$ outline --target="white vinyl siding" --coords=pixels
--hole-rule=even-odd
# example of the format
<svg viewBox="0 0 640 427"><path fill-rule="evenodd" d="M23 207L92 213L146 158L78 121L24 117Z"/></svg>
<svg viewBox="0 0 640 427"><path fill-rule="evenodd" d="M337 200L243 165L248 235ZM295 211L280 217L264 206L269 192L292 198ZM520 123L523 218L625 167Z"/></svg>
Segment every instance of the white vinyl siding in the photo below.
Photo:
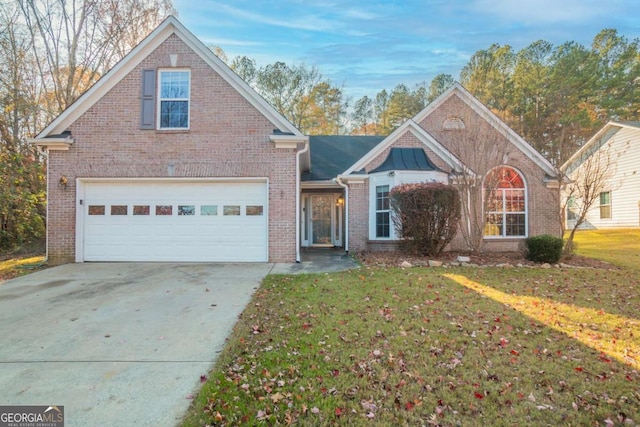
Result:
<svg viewBox="0 0 640 427"><path fill-rule="evenodd" d="M587 214L585 224L581 227L588 228L615 228L636 227L640 226L640 128L623 127L609 139L605 146L611 146L610 153L613 166L611 174L603 185L604 191L609 193L609 204L610 218L601 218L601 204L598 198ZM573 173L570 178L574 177Z"/></svg>

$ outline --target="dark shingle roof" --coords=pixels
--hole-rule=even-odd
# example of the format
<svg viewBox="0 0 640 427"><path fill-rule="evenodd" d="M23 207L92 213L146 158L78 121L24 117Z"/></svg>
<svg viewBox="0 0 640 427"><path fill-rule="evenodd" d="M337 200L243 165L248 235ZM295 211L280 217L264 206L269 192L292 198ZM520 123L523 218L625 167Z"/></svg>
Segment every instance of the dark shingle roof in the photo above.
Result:
<svg viewBox="0 0 640 427"><path fill-rule="evenodd" d="M380 136L357 136L343 135L335 136L315 135L309 137L311 162L311 171L303 174L302 181L329 180L344 172L372 149L386 137Z"/></svg>
<svg viewBox="0 0 640 427"><path fill-rule="evenodd" d="M370 172L371 173L395 170L437 171L441 171L438 167L434 165L428 157L423 149L419 148L406 148L392 147L388 156L382 164Z"/></svg>

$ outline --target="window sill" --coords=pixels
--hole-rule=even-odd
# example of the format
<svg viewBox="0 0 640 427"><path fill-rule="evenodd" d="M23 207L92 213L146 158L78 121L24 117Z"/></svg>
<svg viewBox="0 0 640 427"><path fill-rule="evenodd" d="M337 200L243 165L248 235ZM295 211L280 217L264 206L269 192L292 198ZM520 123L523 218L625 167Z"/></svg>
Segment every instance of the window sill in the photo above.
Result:
<svg viewBox="0 0 640 427"><path fill-rule="evenodd" d="M186 128L188 129L155 129L156 134L183 134L190 133L190 129Z"/></svg>
<svg viewBox="0 0 640 427"><path fill-rule="evenodd" d="M529 236L524 235L526 236L483 236L483 239L490 240L512 240L521 239L525 239Z"/></svg>

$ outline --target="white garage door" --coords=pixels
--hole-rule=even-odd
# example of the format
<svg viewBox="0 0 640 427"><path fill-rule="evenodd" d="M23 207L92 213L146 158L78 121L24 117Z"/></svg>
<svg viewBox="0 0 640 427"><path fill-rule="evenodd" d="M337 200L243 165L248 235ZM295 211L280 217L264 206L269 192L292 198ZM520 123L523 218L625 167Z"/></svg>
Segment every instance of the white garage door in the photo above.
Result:
<svg viewBox="0 0 640 427"><path fill-rule="evenodd" d="M83 182L79 187L82 215L81 232L78 237L83 239L80 245L84 261L178 261L201 262L263 262L268 260L267 241L267 181L209 182L172 180L168 181L133 181Z"/></svg>

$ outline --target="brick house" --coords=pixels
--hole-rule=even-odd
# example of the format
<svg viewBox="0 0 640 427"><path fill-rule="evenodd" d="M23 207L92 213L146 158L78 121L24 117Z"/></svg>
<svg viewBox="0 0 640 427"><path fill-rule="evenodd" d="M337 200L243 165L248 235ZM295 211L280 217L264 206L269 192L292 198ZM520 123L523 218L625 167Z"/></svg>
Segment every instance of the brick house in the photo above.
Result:
<svg viewBox="0 0 640 427"><path fill-rule="evenodd" d="M486 235L487 250L514 249L528 234L559 233L556 194L557 176L552 165L458 84L453 87L388 137L305 136L245 83L174 17L170 17L30 142L45 150L48 160L47 254L49 262L118 261L299 262L301 246L337 246L351 252L370 249L384 250L396 241L388 210L388 190L403 182L441 181L449 184L462 171L479 170L478 166L451 147L464 135L481 128L504 160L498 169L510 181L495 193L502 203L486 214L492 226ZM451 247L462 244L458 238Z"/></svg>

